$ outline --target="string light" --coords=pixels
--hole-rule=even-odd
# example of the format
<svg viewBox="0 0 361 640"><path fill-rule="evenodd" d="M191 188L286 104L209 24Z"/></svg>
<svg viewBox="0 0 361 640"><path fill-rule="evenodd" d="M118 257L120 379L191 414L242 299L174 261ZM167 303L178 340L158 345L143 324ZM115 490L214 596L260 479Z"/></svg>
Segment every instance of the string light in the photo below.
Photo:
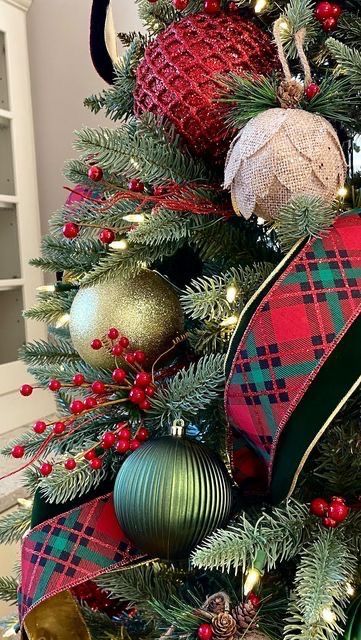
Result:
<svg viewBox="0 0 361 640"><path fill-rule="evenodd" d="M246 575L246 579L244 585L244 595L247 596L254 588L259 582L261 578L262 574L257 568L253 567L249 569Z"/></svg>
<svg viewBox="0 0 361 640"><path fill-rule="evenodd" d="M59 318L55 325L56 328L58 329L63 327L67 325L69 321L70 317L70 315L69 313L65 313Z"/></svg>
<svg viewBox="0 0 361 640"><path fill-rule="evenodd" d="M268 4L267 0L257 0L254 9L255 13L260 13L266 8Z"/></svg>
<svg viewBox="0 0 361 640"><path fill-rule="evenodd" d="M336 620L336 616L334 612L328 607L325 607L322 611L321 615L323 620L327 623L330 624L334 623Z"/></svg>
<svg viewBox="0 0 361 640"><path fill-rule="evenodd" d="M282 32L286 33L285 32L289 31L289 25L288 21L284 18L280 20L279 24L279 28Z"/></svg>
<svg viewBox="0 0 361 640"><path fill-rule="evenodd" d="M355 589L352 584L348 582L346 585L346 593L351 597L355 595Z"/></svg>
<svg viewBox="0 0 361 640"><path fill-rule="evenodd" d="M42 286L39 286L35 289L39 292L54 292L55 290L55 285L41 285Z"/></svg>
<svg viewBox="0 0 361 640"><path fill-rule="evenodd" d="M232 326L237 324L238 318L237 316L233 315L224 319L220 324L221 327L228 328Z"/></svg>
<svg viewBox="0 0 361 640"><path fill-rule="evenodd" d="M123 217L122 219L129 222L133 222L140 223L144 221L144 215L142 214L128 214L124 216Z"/></svg>
<svg viewBox="0 0 361 640"><path fill-rule="evenodd" d="M123 239L118 240L113 242L109 244L109 247L114 250L123 250L127 249L128 245L127 240L123 238Z"/></svg>
<svg viewBox="0 0 361 640"><path fill-rule="evenodd" d="M237 293L237 288L233 285L231 285L227 288L226 293L226 298L229 303L233 303L235 301Z"/></svg>
<svg viewBox="0 0 361 640"><path fill-rule="evenodd" d="M346 197L348 193L348 189L344 186L338 190L337 194L340 198L344 198Z"/></svg>

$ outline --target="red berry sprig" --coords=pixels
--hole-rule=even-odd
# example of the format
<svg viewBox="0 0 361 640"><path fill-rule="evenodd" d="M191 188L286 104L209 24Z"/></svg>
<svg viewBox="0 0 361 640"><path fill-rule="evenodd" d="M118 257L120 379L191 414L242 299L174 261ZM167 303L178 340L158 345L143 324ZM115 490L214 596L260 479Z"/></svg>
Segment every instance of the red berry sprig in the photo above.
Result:
<svg viewBox="0 0 361 640"><path fill-rule="evenodd" d="M131 179L128 184L128 189L131 191L138 193L142 193L144 190L145 186L143 182L136 178L132 179Z"/></svg>
<svg viewBox="0 0 361 640"><path fill-rule="evenodd" d="M214 631L212 625L208 623L203 623L198 627L197 634L199 640L212 640L214 633Z"/></svg>
<svg viewBox="0 0 361 640"><path fill-rule="evenodd" d="M333 3L326 1L322 1L317 4L315 11L315 17L320 23L324 31L328 32L333 30L337 28L338 21L342 13L342 8L337 3Z"/></svg>
<svg viewBox="0 0 361 640"><path fill-rule="evenodd" d="M209 15L215 15L219 13L221 9L221 4L220 0L204 0L204 12Z"/></svg>
<svg viewBox="0 0 361 640"><path fill-rule="evenodd" d="M247 601L256 609L258 609L261 603L261 600L259 596L255 593L251 591L248 595L247 597Z"/></svg>
<svg viewBox="0 0 361 640"><path fill-rule="evenodd" d="M320 91L320 86L315 83L310 83L305 89L304 93L307 100L312 100Z"/></svg>
<svg viewBox="0 0 361 640"><path fill-rule="evenodd" d="M187 7L189 3L189 0L173 0L173 4L174 8L178 11L184 11Z"/></svg>
<svg viewBox="0 0 361 640"><path fill-rule="evenodd" d="M346 504L345 498L334 496L329 503L324 498L316 498L311 501L310 506L310 513L318 517L322 518L322 524L328 528L335 528L349 516L350 509Z"/></svg>
<svg viewBox="0 0 361 640"><path fill-rule="evenodd" d="M91 165L88 170L88 174L87 174L89 179L95 182L101 181L103 177L103 172L102 168L96 165Z"/></svg>

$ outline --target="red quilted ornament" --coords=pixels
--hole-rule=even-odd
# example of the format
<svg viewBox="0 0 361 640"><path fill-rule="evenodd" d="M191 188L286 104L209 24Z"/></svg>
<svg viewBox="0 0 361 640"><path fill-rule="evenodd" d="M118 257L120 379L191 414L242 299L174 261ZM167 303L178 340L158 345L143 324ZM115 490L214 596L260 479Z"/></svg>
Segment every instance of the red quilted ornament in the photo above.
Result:
<svg viewBox="0 0 361 640"><path fill-rule="evenodd" d="M228 15L224 13L214 16L199 13L184 18L172 24L159 35L146 49L144 58L137 68L134 96L135 114L139 115L147 111L167 118L184 138L191 150L198 155L205 155L220 160L224 158L232 135L226 130L224 122L225 106L216 99L220 88L215 78L230 72L244 72L267 75L279 66L276 51L269 36L251 21L234 14Z"/></svg>

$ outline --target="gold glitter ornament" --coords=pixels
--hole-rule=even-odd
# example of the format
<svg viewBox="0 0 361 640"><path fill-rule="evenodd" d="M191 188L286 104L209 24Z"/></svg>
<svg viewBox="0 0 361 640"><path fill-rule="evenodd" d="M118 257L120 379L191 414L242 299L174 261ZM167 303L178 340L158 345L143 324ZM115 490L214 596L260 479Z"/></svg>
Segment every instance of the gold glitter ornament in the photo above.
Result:
<svg viewBox="0 0 361 640"><path fill-rule="evenodd" d="M96 338L104 338L111 327L117 328L121 335L128 337L131 349L139 349L144 351L151 362L172 345L172 341L183 328L183 316L179 300L171 284L156 272L145 269L134 278L118 277L111 281L99 283L93 286L81 288L76 295L70 311L69 328L74 348L87 363L98 368L114 368L114 358L105 347L95 351L91 347L91 342Z"/></svg>

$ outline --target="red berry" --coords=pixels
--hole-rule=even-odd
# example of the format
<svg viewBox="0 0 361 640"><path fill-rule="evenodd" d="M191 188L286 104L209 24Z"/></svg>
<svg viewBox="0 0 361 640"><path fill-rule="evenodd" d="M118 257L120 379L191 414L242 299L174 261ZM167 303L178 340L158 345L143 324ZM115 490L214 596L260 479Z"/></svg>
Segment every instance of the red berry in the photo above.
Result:
<svg viewBox="0 0 361 640"><path fill-rule="evenodd" d="M88 409L92 409L97 406L97 401L94 397L90 396L89 396L85 398L84 403L86 408Z"/></svg>
<svg viewBox="0 0 361 640"><path fill-rule="evenodd" d="M78 225L72 222L67 222L63 227L63 234L66 238L70 239L74 239L78 234L80 229Z"/></svg>
<svg viewBox="0 0 361 640"><path fill-rule="evenodd" d="M337 20L335 17L332 17L328 18L322 22L322 26L323 30L327 32L332 31L337 27Z"/></svg>
<svg viewBox="0 0 361 640"><path fill-rule="evenodd" d="M20 389L20 394L25 397L29 396L31 395L33 391L33 387L31 385L27 384L23 384Z"/></svg>
<svg viewBox="0 0 361 640"><path fill-rule="evenodd" d="M261 599L260 598L258 595L251 591L248 595L247 597L247 601L256 609L260 606Z"/></svg>
<svg viewBox="0 0 361 640"><path fill-rule="evenodd" d="M61 383L59 380L53 379L51 381L50 379L48 386L49 390L56 392L61 388Z"/></svg>
<svg viewBox="0 0 361 640"><path fill-rule="evenodd" d="M45 422L41 421L37 421L34 425L33 429L35 433L40 434L41 434L45 431L47 426Z"/></svg>
<svg viewBox="0 0 361 640"><path fill-rule="evenodd" d="M122 336L119 341L119 344L124 348L128 348L129 346L129 340L126 336Z"/></svg>
<svg viewBox="0 0 361 640"><path fill-rule="evenodd" d="M12 452L11 453L13 458L21 458L24 456L25 450L24 446L18 445L17 445L12 448Z"/></svg>
<svg viewBox="0 0 361 640"><path fill-rule="evenodd" d="M103 228L99 234L99 239L102 243L107 244L108 244L112 243L115 239L115 233L111 229L105 228L104 230Z"/></svg>
<svg viewBox="0 0 361 640"><path fill-rule="evenodd" d="M164 185L158 185L160 186L155 186L153 189L153 195L158 197L162 196L166 193L167 189L168 188Z"/></svg>
<svg viewBox="0 0 361 640"><path fill-rule="evenodd" d="M333 16L333 7L331 3L326 1L322 1L317 4L315 11L315 16L318 21L322 22L326 19Z"/></svg>
<svg viewBox="0 0 361 640"><path fill-rule="evenodd" d="M107 334L110 339L113 340L117 339L119 335L119 331L115 328L113 327L109 329L108 334Z"/></svg>
<svg viewBox="0 0 361 640"><path fill-rule="evenodd" d="M53 468L52 464L46 462L42 464L39 469L41 475L45 477L51 474Z"/></svg>
<svg viewBox="0 0 361 640"><path fill-rule="evenodd" d="M63 434L66 428L66 425L62 422L56 422L53 428L53 432L55 435L59 435Z"/></svg>
<svg viewBox="0 0 361 640"><path fill-rule="evenodd" d="M105 389L105 383L99 380L97 380L93 382L91 386L93 393L97 394L98 395L104 393Z"/></svg>
<svg viewBox="0 0 361 640"><path fill-rule="evenodd" d="M337 526L337 522L333 519L329 517L326 517L322 518L322 523L325 527L330 528L334 528Z"/></svg>
<svg viewBox="0 0 361 640"><path fill-rule="evenodd" d="M87 451L84 455L84 458L88 461L90 461L96 458L96 454L94 450L89 450L91 451Z"/></svg>
<svg viewBox="0 0 361 640"><path fill-rule="evenodd" d="M130 364L134 364L135 360L135 358L134 353L129 353L125 355L125 360Z"/></svg>
<svg viewBox="0 0 361 640"><path fill-rule="evenodd" d="M73 470L76 468L77 464L75 460L76 459L70 458L65 461L64 466L67 470Z"/></svg>
<svg viewBox="0 0 361 640"><path fill-rule="evenodd" d="M205 0L204 3L204 12L209 15L214 15L219 13L220 9L220 0Z"/></svg>
<svg viewBox="0 0 361 640"><path fill-rule="evenodd" d="M134 358L137 363L142 364L145 362L146 356L145 352L141 350L138 350L134 352Z"/></svg>
<svg viewBox="0 0 361 640"><path fill-rule="evenodd" d="M132 403L137 404L141 403L145 399L145 395L144 391L140 388L136 386L133 386L129 394L129 398Z"/></svg>
<svg viewBox="0 0 361 640"><path fill-rule="evenodd" d="M143 371L136 375L135 382L137 386L143 387L147 387L152 382L152 378L151 374Z"/></svg>
<svg viewBox="0 0 361 640"><path fill-rule="evenodd" d="M136 434L136 439L140 441L141 442L143 442L149 439L149 431L144 427L140 427L142 428L139 428Z"/></svg>
<svg viewBox="0 0 361 640"><path fill-rule="evenodd" d="M70 405L70 409L71 413L75 414L79 414L82 413L85 408L85 407L84 403L80 400L73 400Z"/></svg>
<svg viewBox="0 0 361 640"><path fill-rule="evenodd" d="M74 385L79 386L80 386L84 383L85 379L83 374L79 373L77 373L73 376L72 380Z"/></svg>
<svg viewBox="0 0 361 640"><path fill-rule="evenodd" d="M189 0L173 0L173 6L174 6L176 10L181 11L185 10L187 7L189 3Z"/></svg>
<svg viewBox="0 0 361 640"><path fill-rule="evenodd" d="M103 345L101 340L96 338L91 343L91 347L93 350L97 350L101 349Z"/></svg>
<svg viewBox="0 0 361 640"><path fill-rule="evenodd" d="M197 635L199 639L200 640L212 640L214 633L212 625L208 623L204 623L199 626L199 627L197 631Z"/></svg>
<svg viewBox="0 0 361 640"><path fill-rule="evenodd" d="M103 171L101 167L94 165L88 168L88 178L91 180L96 182L102 180L103 176Z"/></svg>
<svg viewBox="0 0 361 640"><path fill-rule="evenodd" d="M123 347L118 343L112 347L112 355L115 357L119 357L122 355L123 351Z"/></svg>
<svg viewBox="0 0 361 640"><path fill-rule="evenodd" d="M334 3L333 5L332 3L332 17L334 17L338 20L342 13L342 7Z"/></svg>
<svg viewBox="0 0 361 640"><path fill-rule="evenodd" d="M145 388L145 392L146 396L151 397L153 397L155 393L155 389L154 386L148 386Z"/></svg>
<svg viewBox="0 0 361 640"><path fill-rule="evenodd" d="M102 467L103 462L101 458L97 457L94 457L90 462L91 469L98 470Z"/></svg>
<svg viewBox="0 0 361 640"><path fill-rule="evenodd" d="M129 190L130 190L134 192L138 192L140 193L144 191L144 183L139 180L139 179L136 178L129 181L128 186Z"/></svg>
<svg viewBox="0 0 361 640"><path fill-rule="evenodd" d="M116 439L115 433L108 431L103 434L101 444L102 448L106 449L110 449L115 443Z"/></svg>
<svg viewBox="0 0 361 640"><path fill-rule="evenodd" d="M116 453L123 454L130 450L130 444L128 439L119 439L115 446Z"/></svg>
<svg viewBox="0 0 361 640"><path fill-rule="evenodd" d="M148 0L149 3L154 4L159 0Z"/></svg>
<svg viewBox="0 0 361 640"><path fill-rule="evenodd" d="M139 408L142 410L147 411L151 408L151 404L148 399L144 399L143 401L139 403Z"/></svg>
<svg viewBox="0 0 361 640"><path fill-rule="evenodd" d="M311 501L310 506L310 513L314 515L319 517L323 517L326 513L329 506L328 502L325 499L321 498L316 498Z"/></svg>
<svg viewBox="0 0 361 640"><path fill-rule="evenodd" d="M312 100L320 91L320 86L315 83L310 83L305 89L304 93L306 98L309 100Z"/></svg>
<svg viewBox="0 0 361 640"><path fill-rule="evenodd" d="M327 511L327 517L330 518L338 523L342 522L346 519L349 514L350 509L347 505L342 502L338 501L332 501Z"/></svg>
<svg viewBox="0 0 361 640"><path fill-rule="evenodd" d="M237 3L232 0L228 3L226 9L229 13L233 13L237 11L238 10L238 6Z"/></svg>
<svg viewBox="0 0 361 640"><path fill-rule="evenodd" d="M127 427L122 427L119 432L119 439L126 440L130 440L132 436L132 434L131 430Z"/></svg>
<svg viewBox="0 0 361 640"><path fill-rule="evenodd" d="M116 383L120 384L126 379L127 375L126 371L124 369L120 368L116 368L113 372L112 374L112 378Z"/></svg>
<svg viewBox="0 0 361 640"><path fill-rule="evenodd" d="M134 451L139 448L141 443L138 440L134 439L129 442L129 447L130 451Z"/></svg>

